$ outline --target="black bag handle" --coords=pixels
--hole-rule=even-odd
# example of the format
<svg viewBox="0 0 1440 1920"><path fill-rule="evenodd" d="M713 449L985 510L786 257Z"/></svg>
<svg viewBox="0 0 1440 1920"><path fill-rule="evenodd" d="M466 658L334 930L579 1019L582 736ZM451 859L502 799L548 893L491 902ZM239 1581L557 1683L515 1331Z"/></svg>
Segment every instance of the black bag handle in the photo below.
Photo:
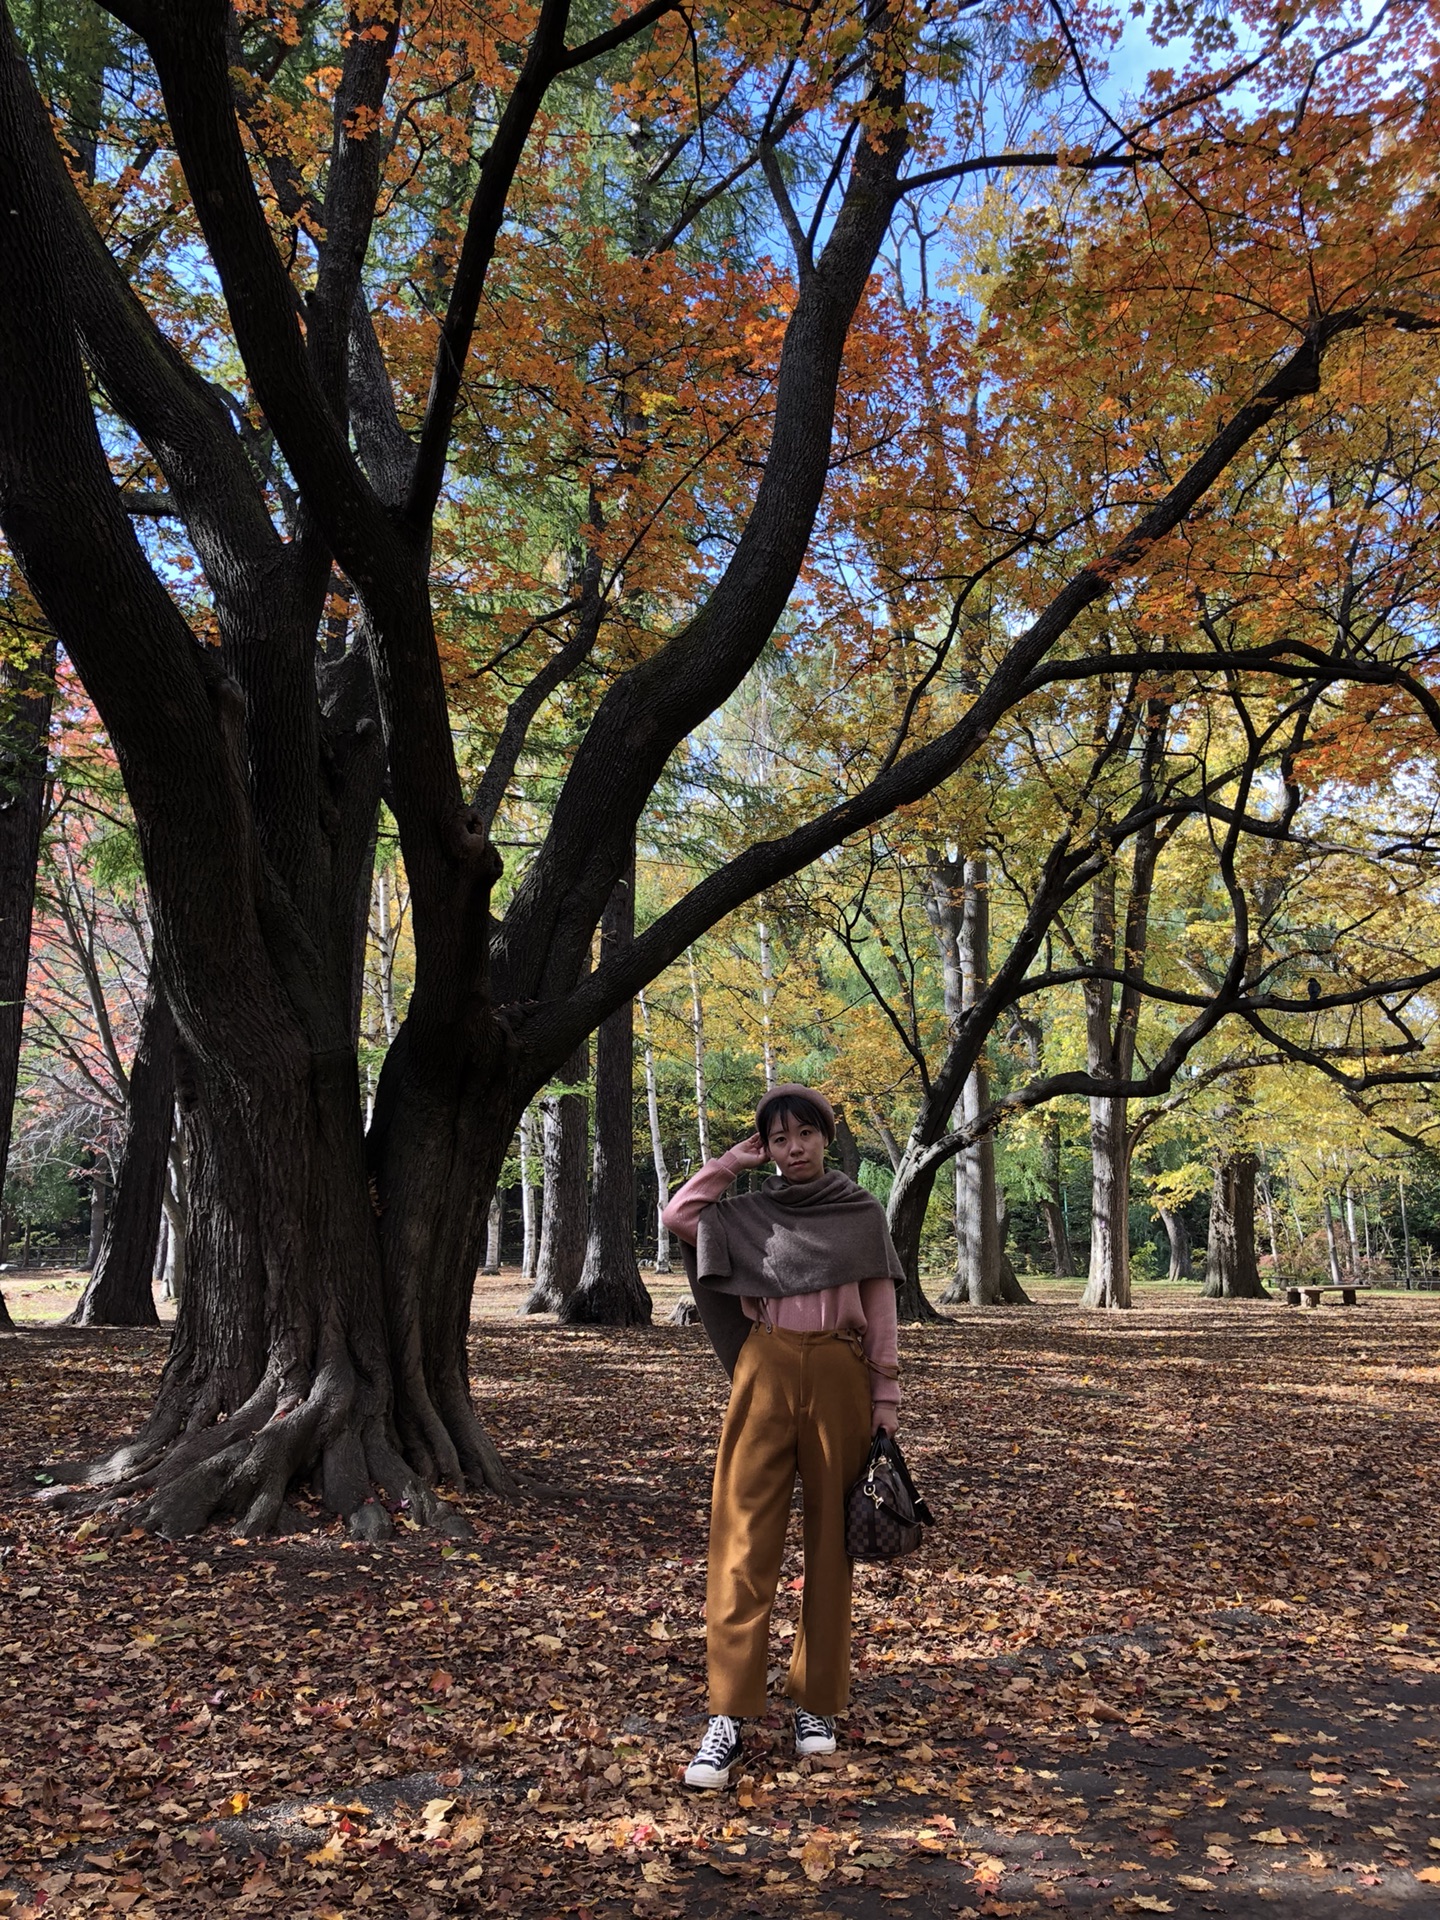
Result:
<svg viewBox="0 0 1440 1920"><path fill-rule="evenodd" d="M918 1493L896 1438L881 1427L874 1436L867 1468L881 1458L887 1458L911 1501L918 1521L925 1526L934 1525L933 1517L927 1504Z"/></svg>

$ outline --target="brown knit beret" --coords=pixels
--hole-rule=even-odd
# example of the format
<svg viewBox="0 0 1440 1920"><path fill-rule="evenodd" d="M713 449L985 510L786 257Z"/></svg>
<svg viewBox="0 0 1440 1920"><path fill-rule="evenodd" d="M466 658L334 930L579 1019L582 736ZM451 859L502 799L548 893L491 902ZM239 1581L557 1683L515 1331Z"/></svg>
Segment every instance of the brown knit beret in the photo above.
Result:
<svg viewBox="0 0 1440 1920"><path fill-rule="evenodd" d="M804 1099L816 1108L822 1119L828 1141L833 1143L836 1130L835 1114L829 1100L815 1089L796 1083L783 1083L768 1089L756 1108L756 1126L762 1137L767 1137L763 1117L776 1100L786 1096Z"/></svg>

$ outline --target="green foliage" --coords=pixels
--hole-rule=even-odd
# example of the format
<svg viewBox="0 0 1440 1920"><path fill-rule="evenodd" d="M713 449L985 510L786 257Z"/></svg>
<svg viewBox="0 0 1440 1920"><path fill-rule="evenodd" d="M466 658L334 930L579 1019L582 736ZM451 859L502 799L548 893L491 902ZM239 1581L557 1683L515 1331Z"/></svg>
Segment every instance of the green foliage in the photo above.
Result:
<svg viewBox="0 0 1440 1920"><path fill-rule="evenodd" d="M862 1159L858 1173L858 1184L884 1204L888 1202L893 1184L893 1174L891 1169L868 1159Z"/></svg>
<svg viewBox="0 0 1440 1920"><path fill-rule="evenodd" d="M75 1157L45 1159L29 1169L12 1168L4 1183L4 1204L6 1211L20 1222L55 1232L74 1231L84 1226L88 1210L88 1197L76 1175L81 1171Z"/></svg>

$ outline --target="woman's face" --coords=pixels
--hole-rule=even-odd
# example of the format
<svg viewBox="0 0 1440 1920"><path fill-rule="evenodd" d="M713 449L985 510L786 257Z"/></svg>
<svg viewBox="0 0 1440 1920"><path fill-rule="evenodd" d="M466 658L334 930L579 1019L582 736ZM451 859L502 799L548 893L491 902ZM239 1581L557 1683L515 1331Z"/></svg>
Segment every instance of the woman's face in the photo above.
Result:
<svg viewBox="0 0 1440 1920"><path fill-rule="evenodd" d="M767 1149L781 1176L788 1184L817 1179L823 1171L827 1143L823 1131L811 1125L802 1124L793 1114L773 1120L767 1135Z"/></svg>

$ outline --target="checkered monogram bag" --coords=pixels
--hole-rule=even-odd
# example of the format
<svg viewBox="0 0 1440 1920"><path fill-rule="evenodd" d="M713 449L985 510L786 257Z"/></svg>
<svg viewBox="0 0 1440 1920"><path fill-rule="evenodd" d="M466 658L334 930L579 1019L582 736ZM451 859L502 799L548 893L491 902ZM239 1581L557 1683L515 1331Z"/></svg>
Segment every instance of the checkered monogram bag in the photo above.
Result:
<svg viewBox="0 0 1440 1920"><path fill-rule="evenodd" d="M921 1543L924 1528L934 1524L931 1512L916 1490L896 1440L882 1429L875 1434L864 1469L846 1496L846 1547L851 1560L888 1561L911 1551Z"/></svg>

